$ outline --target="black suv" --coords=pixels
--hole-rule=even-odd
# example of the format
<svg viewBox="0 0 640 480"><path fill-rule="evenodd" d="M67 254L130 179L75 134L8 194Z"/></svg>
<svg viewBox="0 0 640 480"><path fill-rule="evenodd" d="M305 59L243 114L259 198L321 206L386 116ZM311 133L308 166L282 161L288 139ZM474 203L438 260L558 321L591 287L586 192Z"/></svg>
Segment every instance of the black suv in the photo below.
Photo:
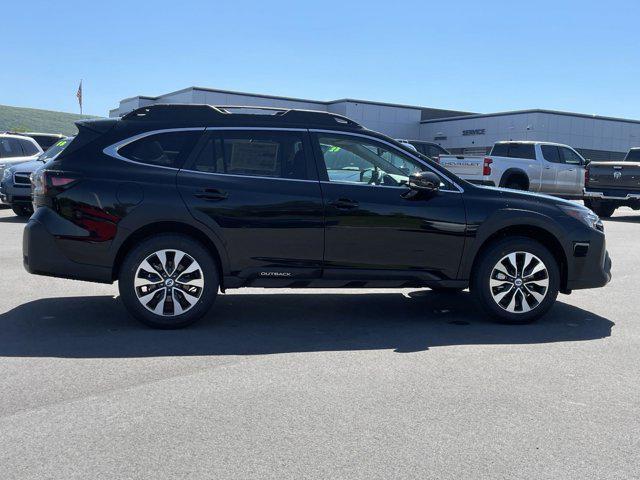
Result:
<svg viewBox="0 0 640 480"><path fill-rule="evenodd" d="M35 212L25 228L23 245L24 263L30 273L109 283L118 280L121 298L133 316L154 327L176 328L193 322L209 310L219 290L242 287L428 287L438 291L458 291L469 287L486 312L502 320L519 323L537 319L553 305L559 291L604 286L610 279L610 264L601 222L592 211L569 201L534 194L473 186L386 136L368 130L347 118L326 112L189 105L155 105L135 110L119 119L78 121L78 134L72 143L33 177Z"/></svg>

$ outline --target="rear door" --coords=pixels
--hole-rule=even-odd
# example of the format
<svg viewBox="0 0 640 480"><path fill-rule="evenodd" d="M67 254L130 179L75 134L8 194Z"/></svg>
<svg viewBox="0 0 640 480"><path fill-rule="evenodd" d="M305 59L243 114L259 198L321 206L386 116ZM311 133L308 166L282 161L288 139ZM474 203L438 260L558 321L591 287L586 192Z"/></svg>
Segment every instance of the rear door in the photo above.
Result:
<svg viewBox="0 0 640 480"><path fill-rule="evenodd" d="M249 280L260 278L280 278L291 280L298 278L314 278L320 276L324 244L324 220L321 193L307 132L303 130L250 129L208 129L199 147L179 173L177 179L179 190L194 217L211 228L225 244L229 258L231 275Z"/></svg>
<svg viewBox="0 0 640 480"><path fill-rule="evenodd" d="M562 163L562 159L559 151L557 145L541 145L542 163L541 186L541 191L548 193L559 193L559 188L557 184L557 176L559 167Z"/></svg>

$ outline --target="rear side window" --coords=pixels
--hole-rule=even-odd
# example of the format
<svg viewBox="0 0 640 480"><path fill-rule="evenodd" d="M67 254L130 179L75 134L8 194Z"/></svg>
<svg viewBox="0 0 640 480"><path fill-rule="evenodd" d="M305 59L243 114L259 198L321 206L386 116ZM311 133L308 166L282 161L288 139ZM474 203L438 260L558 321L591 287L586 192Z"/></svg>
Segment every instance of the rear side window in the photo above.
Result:
<svg viewBox="0 0 640 480"><path fill-rule="evenodd" d="M0 139L0 158L7 158L24 156L24 154L19 141L16 138L5 137Z"/></svg>
<svg viewBox="0 0 640 480"><path fill-rule="evenodd" d="M493 156L508 157L508 153L509 145L507 144L502 143L498 144L495 144L492 149L491 151L491 155Z"/></svg>
<svg viewBox="0 0 640 480"><path fill-rule="evenodd" d="M177 132L169 132L156 134L144 137L122 147L118 151L119 154L127 159L146 164L165 167L180 168L202 133L201 131L179 131Z"/></svg>
<svg viewBox="0 0 640 480"><path fill-rule="evenodd" d="M541 148L544 159L549 162L556 163L562 163L558 150L558 146L548 145L542 145Z"/></svg>
<svg viewBox="0 0 640 480"><path fill-rule="evenodd" d="M203 172L277 178L300 179L307 179L308 175L303 136L296 133L290 132L226 132L222 134L214 134L208 139L190 169Z"/></svg>

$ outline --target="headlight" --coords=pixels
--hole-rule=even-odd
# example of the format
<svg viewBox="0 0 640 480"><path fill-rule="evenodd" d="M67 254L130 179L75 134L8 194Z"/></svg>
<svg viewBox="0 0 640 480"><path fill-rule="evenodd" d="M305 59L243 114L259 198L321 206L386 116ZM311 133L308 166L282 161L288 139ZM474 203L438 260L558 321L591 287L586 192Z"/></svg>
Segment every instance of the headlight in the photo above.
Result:
<svg viewBox="0 0 640 480"><path fill-rule="evenodd" d="M603 225L601 221L598 216L592 211L586 207L562 205L557 206L566 214L584 223L590 227L598 230L603 231L604 229Z"/></svg>
<svg viewBox="0 0 640 480"><path fill-rule="evenodd" d="M11 169L7 168L4 168L2 175L2 180L8 180L11 176L12 174ZM1 165L0 168L2 168Z"/></svg>

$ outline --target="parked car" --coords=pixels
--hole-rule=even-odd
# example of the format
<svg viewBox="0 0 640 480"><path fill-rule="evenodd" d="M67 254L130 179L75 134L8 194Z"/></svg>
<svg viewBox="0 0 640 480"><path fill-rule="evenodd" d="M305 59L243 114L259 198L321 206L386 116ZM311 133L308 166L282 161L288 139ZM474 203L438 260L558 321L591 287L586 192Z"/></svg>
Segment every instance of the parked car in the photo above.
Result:
<svg viewBox="0 0 640 480"><path fill-rule="evenodd" d="M413 140L397 139L398 142L421 154L433 159L434 159L441 155L449 155L448 151L436 143L419 140Z"/></svg>
<svg viewBox="0 0 640 480"><path fill-rule="evenodd" d="M79 135L54 159L33 174L35 212L25 227L23 243L24 265L30 273L108 283L118 280L121 299L135 317L156 328L177 328L191 323L211 309L218 291L242 287L429 287L438 291L456 292L468 287L485 312L506 322L530 322L547 312L560 292L604 286L611 276L602 223L590 209L566 200L521 192L473 186L425 157L411 153L393 139L366 129L346 117L326 112L264 109L265 115L200 105L171 105L141 107L119 119L78 121Z"/></svg>
<svg viewBox="0 0 640 480"><path fill-rule="evenodd" d="M0 177L5 168L14 164L25 162L37 159L43 152L42 148L31 138L19 135L7 134L0 134Z"/></svg>
<svg viewBox="0 0 640 480"><path fill-rule="evenodd" d="M24 217L28 217L33 213L30 176L37 169L43 167L44 163L54 158L70 143L73 137L66 137L56 143L39 156L36 160L21 163L5 168L2 176L0 179L0 202L11 207L16 215Z"/></svg>
<svg viewBox="0 0 640 480"><path fill-rule="evenodd" d="M10 131L5 133L7 133L15 135L24 136L31 138L40 146L43 151L45 151L57 142L65 138L65 136L61 134L46 133L34 132L14 132Z"/></svg>
<svg viewBox="0 0 640 480"><path fill-rule="evenodd" d="M547 142L523 141L496 142L488 156L441 155L439 161L441 165L462 178L476 184L502 187L576 198L582 197L584 185L584 169L587 161L570 146Z"/></svg>
<svg viewBox="0 0 640 480"><path fill-rule="evenodd" d="M589 163L585 175L585 205L602 217L610 217L619 206L628 206L635 210L640 209L640 146L629 150L623 161L613 162L609 161Z"/></svg>

